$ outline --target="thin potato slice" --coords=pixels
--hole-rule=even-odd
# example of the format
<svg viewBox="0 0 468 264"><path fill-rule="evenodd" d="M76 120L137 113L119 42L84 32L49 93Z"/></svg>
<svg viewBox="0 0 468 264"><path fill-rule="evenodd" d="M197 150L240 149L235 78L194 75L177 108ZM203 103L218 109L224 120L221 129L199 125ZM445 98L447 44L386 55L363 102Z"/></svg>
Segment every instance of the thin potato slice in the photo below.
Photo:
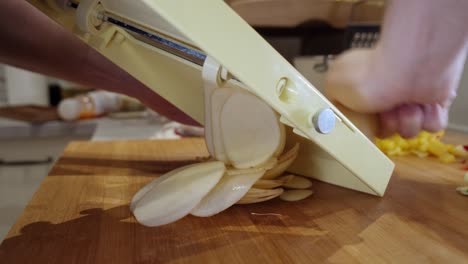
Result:
<svg viewBox="0 0 468 264"><path fill-rule="evenodd" d="M261 171L264 172L274 167L277 163L277 159L275 158L271 158L271 159L266 162L266 163L253 168L241 169L230 167L227 168L226 173L228 175L237 175L248 174L257 173Z"/></svg>
<svg viewBox="0 0 468 264"><path fill-rule="evenodd" d="M215 155L213 137L213 133L212 116L212 112L211 97L214 90L214 86L213 85L205 84L204 87L204 106L205 104L204 113L205 137L205 141L209 154L214 157ZM202 73L205 74L205 72Z"/></svg>
<svg viewBox="0 0 468 264"><path fill-rule="evenodd" d="M237 204L250 204L262 202L270 200L275 198L279 196L283 193L284 190L280 188L278 188L275 194L263 197L245 197L238 201Z"/></svg>
<svg viewBox="0 0 468 264"><path fill-rule="evenodd" d="M274 168L278 163L278 159L275 157L270 158L267 162L266 160L266 162L256 166L256 167L260 167L266 169L264 170L268 170Z"/></svg>
<svg viewBox="0 0 468 264"><path fill-rule="evenodd" d="M291 201L289 202L297 201L305 199L313 194L313 191L309 190L289 190L280 195L280 199L286 201Z"/></svg>
<svg viewBox="0 0 468 264"><path fill-rule="evenodd" d="M222 179L218 183L201 201L191 212L192 215L202 217L206 217L214 215L223 211L231 206L241 199L249 190L256 181L263 175L264 171L252 174L238 175L224 175Z"/></svg>
<svg viewBox="0 0 468 264"><path fill-rule="evenodd" d="M221 112L220 121L220 127L225 151L228 158L233 167L242 169L254 167L266 162L273 157L282 142L281 137L286 135L281 133L281 127L276 113L264 102L254 95L247 92L238 92L229 97Z"/></svg>
<svg viewBox="0 0 468 264"><path fill-rule="evenodd" d="M278 187L283 186L288 183L288 182L294 178L294 175L286 175L288 176L283 176L283 177L272 180L260 179L253 185L254 188L261 189L273 189Z"/></svg>
<svg viewBox="0 0 468 264"><path fill-rule="evenodd" d="M292 164L295 160L296 156L292 156L287 160L283 160L283 161L278 163L276 166L271 169L266 171L262 178L265 179L274 179L283 174Z"/></svg>
<svg viewBox="0 0 468 264"><path fill-rule="evenodd" d="M274 179L284 173L292 164L295 160L298 154L299 148L299 144L295 144L292 148L278 158L278 162L276 166L269 170L264 174L262 178L265 179Z"/></svg>
<svg viewBox="0 0 468 264"><path fill-rule="evenodd" d="M284 184L283 181L279 180L269 180L259 179L253 186L254 188L263 189L273 189L279 187L280 187Z"/></svg>
<svg viewBox="0 0 468 264"><path fill-rule="evenodd" d="M211 98L211 115L212 135L211 133L212 138L212 142L214 150L214 154L211 154L218 160L227 163L228 159L226 155L222 136L221 129L219 129L221 120L220 120L222 108L227 101L236 91L235 89L227 88L218 88L213 91Z"/></svg>
<svg viewBox="0 0 468 264"><path fill-rule="evenodd" d="M257 197L264 197L272 195L277 193L278 191L278 189L265 189L251 188L245 195L244 197L250 197L248 198Z"/></svg>
<svg viewBox="0 0 468 264"><path fill-rule="evenodd" d="M226 170L226 175L234 176L237 175L254 174L252 173L266 172L266 169L265 169L261 167L252 168L242 169L237 169L231 167Z"/></svg>
<svg viewBox="0 0 468 264"><path fill-rule="evenodd" d="M293 175L293 176L288 182L283 185L283 187L291 189L306 189L311 187L312 186L312 182L310 180L303 177Z"/></svg>
<svg viewBox="0 0 468 264"><path fill-rule="evenodd" d="M291 174L289 175L282 176L276 179L277 180L279 180L283 182L283 186L284 185L290 182L295 176L296 175Z"/></svg>
<svg viewBox="0 0 468 264"><path fill-rule="evenodd" d="M280 140L281 140L279 145L278 146L278 147L274 154L274 157L277 157L281 155L284 151L286 143L286 129L284 124L280 122L279 121L280 130L280 135L281 133ZM277 117L278 119L279 120L279 117Z"/></svg>
<svg viewBox="0 0 468 264"><path fill-rule="evenodd" d="M224 162L216 161L214 162L209 162L183 167L179 171L163 180L144 194L137 202L133 212L138 222L146 226L158 226L170 223L178 220L190 213L200 202L217 184L224 174L225 170Z"/></svg>
<svg viewBox="0 0 468 264"><path fill-rule="evenodd" d="M130 204L130 210L133 212L135 208L136 204L147 192L166 179L179 172L182 170L187 169L191 167L199 165L200 164L193 164L187 166L175 169L160 176L149 183L139 190L133 197Z"/></svg>
<svg viewBox="0 0 468 264"><path fill-rule="evenodd" d="M278 162L282 162L286 160L288 160L292 157L297 157L299 150L299 143L296 143L292 148L278 158Z"/></svg>

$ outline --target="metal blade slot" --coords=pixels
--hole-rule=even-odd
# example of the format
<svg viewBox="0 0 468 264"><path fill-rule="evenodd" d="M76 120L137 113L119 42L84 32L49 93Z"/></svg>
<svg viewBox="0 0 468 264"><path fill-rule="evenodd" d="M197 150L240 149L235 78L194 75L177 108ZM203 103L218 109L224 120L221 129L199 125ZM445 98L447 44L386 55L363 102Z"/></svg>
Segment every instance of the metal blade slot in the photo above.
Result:
<svg viewBox="0 0 468 264"><path fill-rule="evenodd" d="M175 42L156 34L148 32L126 22L123 22L112 17L106 16L106 21L119 27L124 29L131 34L137 39L157 48L161 49L172 54L196 64L202 66L206 58L205 54L201 52L183 45Z"/></svg>
<svg viewBox="0 0 468 264"><path fill-rule="evenodd" d="M128 22L124 22L122 19L114 18L112 14L108 13L102 15L102 19L107 22L119 27L125 30L137 39L147 44L167 52L183 59L201 66L203 65L207 55L200 51L176 42L169 39L160 35L155 33L151 33L143 29L132 23ZM75 1L69 1L68 6L75 9L79 7L79 2Z"/></svg>

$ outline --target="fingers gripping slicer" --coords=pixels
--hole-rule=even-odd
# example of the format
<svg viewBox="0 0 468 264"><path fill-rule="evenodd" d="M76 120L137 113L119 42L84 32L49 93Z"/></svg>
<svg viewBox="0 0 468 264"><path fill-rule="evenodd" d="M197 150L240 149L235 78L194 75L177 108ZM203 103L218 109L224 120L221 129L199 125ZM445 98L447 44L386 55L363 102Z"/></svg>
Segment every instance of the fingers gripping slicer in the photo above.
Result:
<svg viewBox="0 0 468 264"><path fill-rule="evenodd" d="M301 150L298 158L289 170L294 173L315 178L322 181L379 196L383 196L395 165L382 153L330 102L223 1L217 0L54 0L29 0L40 10L73 32L99 52L199 122L203 124L205 115L204 96L213 90L226 85L248 90L263 100L280 115L280 121L288 126L288 143L300 142Z"/></svg>

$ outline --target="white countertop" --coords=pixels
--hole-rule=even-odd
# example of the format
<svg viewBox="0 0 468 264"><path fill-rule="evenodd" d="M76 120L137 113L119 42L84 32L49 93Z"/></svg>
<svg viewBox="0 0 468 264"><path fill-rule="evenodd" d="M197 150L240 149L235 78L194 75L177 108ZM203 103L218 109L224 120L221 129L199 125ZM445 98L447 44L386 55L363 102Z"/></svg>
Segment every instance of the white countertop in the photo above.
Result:
<svg viewBox="0 0 468 264"><path fill-rule="evenodd" d="M94 141L121 140L126 140L149 139L154 137L161 129L166 122L158 120L144 118L126 119L122 119L102 118L95 121L97 125L91 140Z"/></svg>
<svg viewBox="0 0 468 264"><path fill-rule="evenodd" d="M4 118L0 118L0 140L31 138L57 137L64 136L73 137L90 136L92 140L98 141L109 140L149 139L154 137L168 121L160 118L143 118L121 119L116 119L106 117L102 118L92 119L73 122L53 121L40 124L36 124Z"/></svg>
<svg viewBox="0 0 468 264"><path fill-rule="evenodd" d="M93 121L70 122L54 121L38 124L34 124L26 122L3 118L0 118L0 139L2 140L16 138L14 139L37 137L37 138L62 136L66 135L71 136L83 136L92 134L96 128L97 123Z"/></svg>

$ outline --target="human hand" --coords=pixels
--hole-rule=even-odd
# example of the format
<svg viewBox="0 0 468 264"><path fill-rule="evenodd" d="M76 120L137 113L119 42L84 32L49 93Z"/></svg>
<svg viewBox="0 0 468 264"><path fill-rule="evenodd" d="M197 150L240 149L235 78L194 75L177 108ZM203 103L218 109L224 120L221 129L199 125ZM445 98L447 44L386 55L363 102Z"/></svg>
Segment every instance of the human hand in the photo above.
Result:
<svg viewBox="0 0 468 264"><path fill-rule="evenodd" d="M450 72L443 79L430 81L434 74L428 72L426 77L418 81L416 76L423 75L417 69L410 72L402 72L380 61L377 48L369 50L355 50L347 52L335 60L331 65L326 80L326 94L332 100L336 101L357 112L370 113L379 113L380 117L381 136L388 136L398 132L405 137L413 137L421 130L435 132L443 129L447 126L449 109L456 92L463 65L463 60L456 64Z"/></svg>
<svg viewBox="0 0 468 264"><path fill-rule="evenodd" d="M393 0L387 9L380 41L373 49L349 51L340 56L332 63L326 79L325 89L329 99L337 101L352 110L365 113L378 113L380 117L381 136L388 136L397 132L406 137L414 137L421 129L433 132L444 129L447 125L449 109L457 91L468 49L468 31L465 11L468 6L468 1L452 0L443 1L433 0L415 0L409 1Z"/></svg>

